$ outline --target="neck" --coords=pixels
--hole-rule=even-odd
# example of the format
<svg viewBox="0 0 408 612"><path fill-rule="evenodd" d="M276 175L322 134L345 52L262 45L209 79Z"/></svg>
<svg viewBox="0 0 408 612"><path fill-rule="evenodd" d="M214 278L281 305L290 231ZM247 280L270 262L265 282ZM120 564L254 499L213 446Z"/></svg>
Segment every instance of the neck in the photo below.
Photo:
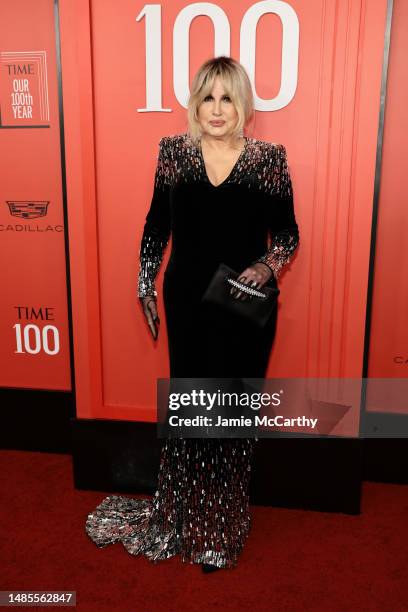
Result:
<svg viewBox="0 0 408 612"><path fill-rule="evenodd" d="M209 148L213 148L215 150L237 149L241 148L241 143L245 141L244 136L238 137L234 137L230 135L214 136L207 133L203 133L200 138L202 144L204 142Z"/></svg>

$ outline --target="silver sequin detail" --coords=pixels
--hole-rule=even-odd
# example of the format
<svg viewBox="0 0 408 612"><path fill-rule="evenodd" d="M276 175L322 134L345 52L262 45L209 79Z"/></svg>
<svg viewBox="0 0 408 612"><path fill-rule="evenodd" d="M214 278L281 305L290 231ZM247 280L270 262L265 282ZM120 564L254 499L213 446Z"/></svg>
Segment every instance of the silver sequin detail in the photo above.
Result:
<svg viewBox="0 0 408 612"><path fill-rule="evenodd" d="M244 292L249 294L255 296L262 298L267 298L266 294L260 291L259 291L247 286L246 285L231 278L228 278L227 281L230 284Z"/></svg>
<svg viewBox="0 0 408 612"><path fill-rule="evenodd" d="M282 230L274 236L271 246L267 253L257 260L256 261L265 263L272 271L275 277L278 278L282 269L290 260L299 243L298 235L296 230L288 231L290 230Z"/></svg>
<svg viewBox="0 0 408 612"><path fill-rule="evenodd" d="M254 439L169 439L164 442L161 455L157 490L151 500L114 495L107 496L87 517L85 529L88 536L101 548L119 541L131 555L142 554L154 563L180 553L183 562L196 563L212 563L220 567L234 568L251 527L248 489L254 445ZM217 470L217 478L212 477L214 463Z"/></svg>
<svg viewBox="0 0 408 612"><path fill-rule="evenodd" d="M284 219L283 223L278 221L280 227L276 228L272 228L273 233L270 246L267 252L260 258L256 261L265 263L272 271L277 280L283 267L289 262L295 251L299 243L299 234L294 212L293 201L293 192L291 179L288 167L287 156L285 146L278 144L275 148L273 152L268 152L266 156L269 161L264 166L261 173L258 177L270 191L276 195L275 204L278 208L276 212L277 219Z"/></svg>
<svg viewBox="0 0 408 612"><path fill-rule="evenodd" d="M152 230L144 232L141 244L140 255L140 266L138 282L138 297L157 296L157 292L155 288L155 281L163 256L165 248L168 242L168 237L159 234Z"/></svg>
<svg viewBox="0 0 408 612"><path fill-rule="evenodd" d="M271 213L286 220L285 227L271 228L273 233L270 246L266 253L254 261L266 263L277 278L284 265L289 262L299 243L299 234L293 211L293 195L292 184L287 161L286 148L282 145L247 137L247 144L242 155L223 185L230 183L243 184L249 189L256 189L271 197L271 206L279 207ZM161 137L159 144L159 152L154 181L154 191L151 208L155 208L156 200L162 200L168 205L170 190L177 184L183 182L208 182L204 162L198 145L194 144L188 133ZM140 250L140 267L138 281L138 297L157 295L154 283L170 236L170 222L168 206L163 206L163 220L159 227L149 222L149 214L147 215Z"/></svg>

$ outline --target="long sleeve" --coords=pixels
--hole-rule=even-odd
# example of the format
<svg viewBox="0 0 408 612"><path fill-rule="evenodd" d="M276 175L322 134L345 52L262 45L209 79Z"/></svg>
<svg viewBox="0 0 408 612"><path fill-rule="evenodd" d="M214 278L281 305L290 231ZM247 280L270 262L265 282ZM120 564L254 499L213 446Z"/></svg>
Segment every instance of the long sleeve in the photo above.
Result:
<svg viewBox="0 0 408 612"><path fill-rule="evenodd" d="M285 147L280 144L275 146L275 151L266 165L263 179L273 187L271 196L272 200L270 210L267 214L269 229L271 233L271 242L268 251L256 261L266 264L272 271L277 279L281 270L290 260L299 243L299 233L294 211L292 183L288 167L286 151Z"/></svg>
<svg viewBox="0 0 408 612"><path fill-rule="evenodd" d="M155 288L155 280L163 258L165 248L169 240L170 234L170 180L172 159L166 144L166 137L162 137L159 143L159 152L154 181L154 189L150 207L146 217L140 248L140 266L138 280L138 297L144 297L152 295L157 297L157 292Z"/></svg>

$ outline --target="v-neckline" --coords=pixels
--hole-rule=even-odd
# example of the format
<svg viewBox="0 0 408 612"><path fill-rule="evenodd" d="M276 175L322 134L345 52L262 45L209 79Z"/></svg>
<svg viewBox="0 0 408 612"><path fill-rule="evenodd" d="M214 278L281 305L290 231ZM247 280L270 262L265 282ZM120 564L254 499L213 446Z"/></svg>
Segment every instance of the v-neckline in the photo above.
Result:
<svg viewBox="0 0 408 612"><path fill-rule="evenodd" d="M227 182L233 173L238 164L243 156L247 148L248 144L248 136L242 136L245 140L245 144L232 168L226 178L220 183L218 185L214 185L209 178L206 167L201 145L201 139L199 142L198 147L201 160L203 167L205 177L210 186L215 189L219 188Z"/></svg>

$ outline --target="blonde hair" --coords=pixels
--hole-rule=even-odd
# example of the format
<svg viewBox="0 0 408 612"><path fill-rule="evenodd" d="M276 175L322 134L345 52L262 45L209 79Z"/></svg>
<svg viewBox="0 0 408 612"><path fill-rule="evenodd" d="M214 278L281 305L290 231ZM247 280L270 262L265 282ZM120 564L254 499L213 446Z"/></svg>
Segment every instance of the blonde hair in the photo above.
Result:
<svg viewBox="0 0 408 612"><path fill-rule="evenodd" d="M211 94L215 79L219 76L226 92L230 97L237 111L238 117L237 124L232 135L238 138L243 132L246 125L254 117L254 104L252 87L247 72L239 62L227 56L219 56L210 59L203 63L194 76L191 87L191 92L188 103L187 115L188 127L187 132L196 145L201 137L202 132L198 117L198 108L207 95Z"/></svg>

